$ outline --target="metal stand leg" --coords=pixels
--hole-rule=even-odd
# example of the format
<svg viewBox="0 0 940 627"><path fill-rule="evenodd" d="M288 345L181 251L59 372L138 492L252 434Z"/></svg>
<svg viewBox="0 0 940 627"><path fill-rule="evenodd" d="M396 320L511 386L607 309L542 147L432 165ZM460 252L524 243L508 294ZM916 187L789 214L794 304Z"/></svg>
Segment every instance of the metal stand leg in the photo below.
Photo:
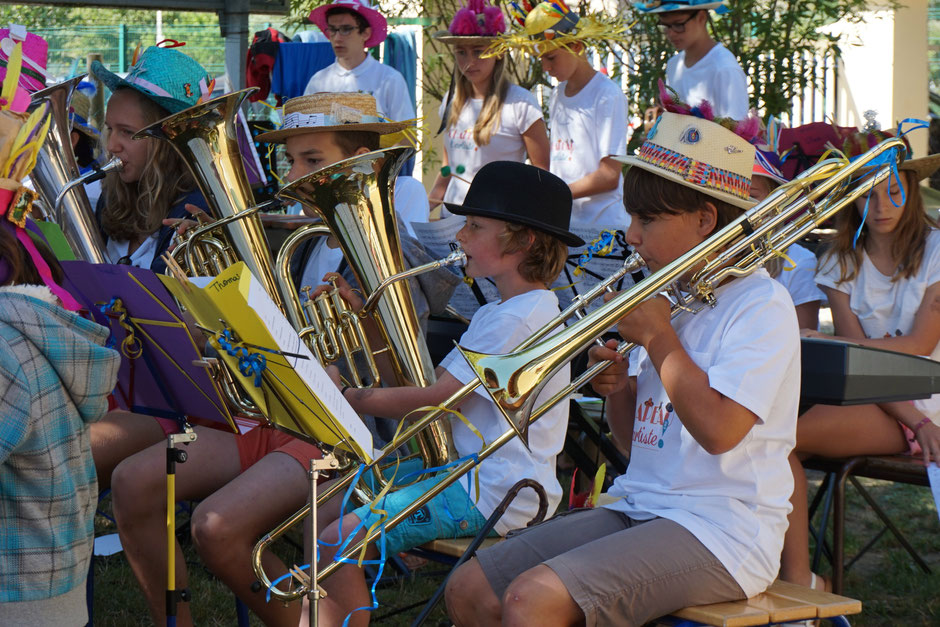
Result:
<svg viewBox="0 0 940 627"><path fill-rule="evenodd" d="M320 587L317 581L318 573L318 560L317 541L318 537L317 494L317 488L320 472L328 470L333 470L338 467L338 462L332 454L327 454L321 459L311 459L309 472L310 484L310 501L311 505L310 522L311 539L307 557L309 568L310 583L308 587L309 627L318 627L318 603L320 599L326 596L326 592Z"/></svg>
<svg viewBox="0 0 940 627"><path fill-rule="evenodd" d="M188 589L176 590L175 573L175 530L176 526L175 515L176 504L175 493L175 482L176 464L185 462L187 458L186 451L175 448L177 444L187 444L196 440L197 435L187 423L180 433L171 434L167 437L166 468L167 477L166 486L166 493L167 565L166 616L166 623L168 627L176 627L177 603L190 601Z"/></svg>

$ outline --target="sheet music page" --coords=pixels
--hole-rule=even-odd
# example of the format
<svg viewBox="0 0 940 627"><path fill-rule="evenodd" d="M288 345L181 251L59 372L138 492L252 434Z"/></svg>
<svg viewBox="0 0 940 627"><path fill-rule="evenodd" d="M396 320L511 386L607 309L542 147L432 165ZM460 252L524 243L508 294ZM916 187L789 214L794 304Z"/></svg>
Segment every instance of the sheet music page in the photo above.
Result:
<svg viewBox="0 0 940 627"><path fill-rule="evenodd" d="M425 223L411 223L417 240L423 244L434 258L444 258L457 248L456 241L456 235L465 222L465 217L454 215L441 220ZM456 311L466 318L470 318L481 305L468 284L463 283L457 286L449 303ZM486 302L496 302L500 299L496 287L488 280L482 279L476 282L485 297Z"/></svg>
<svg viewBox="0 0 940 627"><path fill-rule="evenodd" d="M927 468L927 472L932 494L939 517L940 515L940 466L938 466L936 462L931 462Z"/></svg>
<svg viewBox="0 0 940 627"><path fill-rule="evenodd" d="M372 435L359 416L342 395L340 390L329 377L322 366L313 355L286 318L271 299L260 283L252 276L249 288L248 303L268 329L277 346L273 347L282 351L304 355L308 359L303 359L284 355L284 358L301 378L311 391L327 408L353 439L363 450L375 456Z"/></svg>
<svg viewBox="0 0 940 627"><path fill-rule="evenodd" d="M588 226L574 225L569 229L585 241L585 246L569 249L568 259L558 280L551 286L559 300L559 304L562 309L568 306L575 295L585 293L604 279L620 269L626 256L631 252L626 244L622 225L592 225ZM574 272L580 263L579 259L605 229L615 233L612 249L608 255L602 256L595 253L582 266L584 270L578 277ZM633 285L634 281L628 273L614 288L625 289ZM591 312L603 303L603 298L595 300L586 310Z"/></svg>

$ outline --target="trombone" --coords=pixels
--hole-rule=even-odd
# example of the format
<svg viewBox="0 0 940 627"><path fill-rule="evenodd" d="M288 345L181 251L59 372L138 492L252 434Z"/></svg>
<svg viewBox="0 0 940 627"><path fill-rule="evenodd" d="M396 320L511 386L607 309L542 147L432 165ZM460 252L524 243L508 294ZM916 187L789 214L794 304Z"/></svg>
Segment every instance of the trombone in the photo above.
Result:
<svg viewBox="0 0 940 627"><path fill-rule="evenodd" d="M478 452L477 459L464 461L427 492L385 523L385 529L394 527L517 435L525 435L529 425L607 367L605 361L594 365L541 405L533 406L540 390L551 376L613 324L645 301L690 275L690 298L673 305L674 314L687 309L693 298L712 308L718 304L713 290L728 276L745 276L868 192L890 176L893 168L883 164L884 159L901 161L905 144L894 137L879 144L852 163L834 159L821 162L775 192L699 245L563 330L550 335L552 330L613 284L616 279L604 281L521 344L516 351L507 355L479 355L462 350L474 366L479 379L467 384L448 399L441 408L427 413L408 427L371 462L373 467L394 451L404 441L457 406L480 385L484 385L513 427ZM312 509L309 503L258 542L251 557L258 580L284 603L302 597L315 582L301 582L293 590L283 591L272 585L261 564L262 552L291 526L304 518ZM381 534L377 528L320 571L320 579L329 576L341 565L339 559L352 557ZM315 507L338 495L349 486L357 473L347 473L318 497ZM638 255L626 260L623 271L632 271L644 265ZM635 345L623 341L617 351L626 355ZM878 167L874 174L867 170Z"/></svg>

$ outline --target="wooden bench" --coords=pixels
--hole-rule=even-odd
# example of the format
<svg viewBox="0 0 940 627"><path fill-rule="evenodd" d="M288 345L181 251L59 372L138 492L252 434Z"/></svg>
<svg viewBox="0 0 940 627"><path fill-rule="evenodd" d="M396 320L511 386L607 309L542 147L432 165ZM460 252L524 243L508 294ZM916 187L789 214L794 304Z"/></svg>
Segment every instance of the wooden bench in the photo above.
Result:
<svg viewBox="0 0 940 627"><path fill-rule="evenodd" d="M688 607L672 614L681 621L672 624L685 626L706 625L728 627L742 627L766 625L775 623L827 618L848 626L844 616L861 613L861 601L813 589L777 580L765 592L746 600Z"/></svg>
<svg viewBox="0 0 940 627"><path fill-rule="evenodd" d="M706 625L728 627L744 627L813 619L836 619L861 612L861 601L777 580L765 592L749 599L733 602L726 602L685 608L673 614L673 624L689 627L693 625ZM422 549L457 559L465 553L471 538L459 538L433 541L422 546ZM495 545L502 538L487 538L481 548ZM849 625L843 618L842 624Z"/></svg>

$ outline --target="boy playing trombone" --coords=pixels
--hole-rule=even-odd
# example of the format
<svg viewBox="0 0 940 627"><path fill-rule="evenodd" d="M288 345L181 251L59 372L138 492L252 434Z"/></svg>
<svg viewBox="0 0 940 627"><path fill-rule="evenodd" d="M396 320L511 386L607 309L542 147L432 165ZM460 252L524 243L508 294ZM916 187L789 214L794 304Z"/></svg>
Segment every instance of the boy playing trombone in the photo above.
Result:
<svg viewBox="0 0 940 627"><path fill-rule="evenodd" d="M446 604L457 625L496 624L516 625L641 624L685 606L739 599L762 592L776 577L793 484L786 459L794 445L800 381L799 338L794 307L784 288L761 270L715 286L716 307L670 321L670 305L664 297L651 298L631 310L617 325L622 337L639 345L628 375L627 361L609 347L591 349L591 361L610 360L612 364L593 381L594 390L607 397L608 420L616 440L631 448L630 466L609 491L616 501L598 509L578 511L525 530L488 549L460 567L448 583ZM697 117L664 113L635 157L621 158L632 167L625 176L624 194L632 220L626 238L656 273L729 223L751 204L747 199L755 148L727 128ZM679 281L686 284L704 260L692 261Z"/></svg>

